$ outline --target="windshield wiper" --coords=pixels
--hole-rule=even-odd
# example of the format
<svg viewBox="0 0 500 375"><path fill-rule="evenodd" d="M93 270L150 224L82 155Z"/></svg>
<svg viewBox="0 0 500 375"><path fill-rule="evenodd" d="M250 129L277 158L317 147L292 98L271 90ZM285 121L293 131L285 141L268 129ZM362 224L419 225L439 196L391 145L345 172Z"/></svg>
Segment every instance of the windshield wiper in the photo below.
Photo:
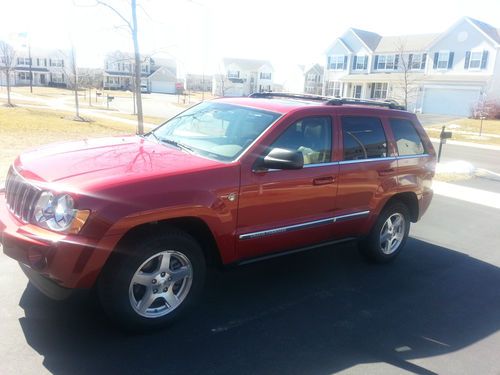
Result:
<svg viewBox="0 0 500 375"><path fill-rule="evenodd" d="M160 138L155 135L154 135L156 139L158 139L160 142L169 144L181 149L185 150L189 152L193 152L193 149L186 145L176 141L172 139L166 138Z"/></svg>

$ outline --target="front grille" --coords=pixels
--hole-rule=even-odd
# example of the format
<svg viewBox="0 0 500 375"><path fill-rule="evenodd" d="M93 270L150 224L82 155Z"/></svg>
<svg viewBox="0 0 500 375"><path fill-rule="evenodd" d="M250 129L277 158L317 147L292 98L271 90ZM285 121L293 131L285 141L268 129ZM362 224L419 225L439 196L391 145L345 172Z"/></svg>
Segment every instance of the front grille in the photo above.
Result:
<svg viewBox="0 0 500 375"><path fill-rule="evenodd" d="M7 206L11 213L24 223L28 223L31 219L35 205L40 194L40 189L39 189L31 184L26 180L11 166L8 173L5 188L5 193Z"/></svg>

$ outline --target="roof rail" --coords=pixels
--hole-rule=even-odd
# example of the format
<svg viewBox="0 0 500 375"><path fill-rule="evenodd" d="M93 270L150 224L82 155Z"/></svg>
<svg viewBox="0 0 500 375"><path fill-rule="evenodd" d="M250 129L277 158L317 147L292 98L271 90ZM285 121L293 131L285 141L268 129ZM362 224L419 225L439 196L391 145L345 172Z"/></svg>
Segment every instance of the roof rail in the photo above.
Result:
<svg viewBox="0 0 500 375"><path fill-rule="evenodd" d="M351 104L368 105L386 107L391 109L406 110L405 106L400 104L394 100L373 100L365 99L333 97L310 94L299 94L283 92L257 92L249 95L250 98L281 98L298 99L320 101L328 105L336 105Z"/></svg>
<svg viewBox="0 0 500 375"><path fill-rule="evenodd" d="M351 98L332 98L325 103L328 105L333 105L354 104L367 105L387 107L387 108L401 110L406 110L405 106L400 104L394 100L386 100L382 101L374 100L363 99Z"/></svg>
<svg viewBox="0 0 500 375"><path fill-rule="evenodd" d="M328 101L332 99L331 97L317 95L309 94L299 94L283 92L257 92L249 95L250 98L270 98L274 97L279 98L302 99L307 100Z"/></svg>

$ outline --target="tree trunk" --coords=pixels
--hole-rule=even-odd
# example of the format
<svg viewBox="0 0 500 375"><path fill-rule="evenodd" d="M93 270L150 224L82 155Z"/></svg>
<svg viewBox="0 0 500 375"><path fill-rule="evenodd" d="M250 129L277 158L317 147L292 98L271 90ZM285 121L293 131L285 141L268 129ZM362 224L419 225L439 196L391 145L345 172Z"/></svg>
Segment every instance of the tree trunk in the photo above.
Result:
<svg viewBox="0 0 500 375"><path fill-rule="evenodd" d="M76 118L80 120L79 109L78 86L78 81L76 64L75 57L74 48L73 46L71 51L72 57L72 66L74 81L73 80L74 90L75 102Z"/></svg>
<svg viewBox="0 0 500 375"><path fill-rule="evenodd" d="M136 10L136 0L131 0L132 12L132 34L134 46L135 60L135 82L136 102L138 123L137 132L139 134L144 134L143 115L142 103L141 90L141 60L139 48L138 37L138 30Z"/></svg>
<svg viewBox="0 0 500 375"><path fill-rule="evenodd" d="M4 72L6 73L6 78L7 92L8 106L12 106L10 94L11 90L10 81L10 72L8 69Z"/></svg>

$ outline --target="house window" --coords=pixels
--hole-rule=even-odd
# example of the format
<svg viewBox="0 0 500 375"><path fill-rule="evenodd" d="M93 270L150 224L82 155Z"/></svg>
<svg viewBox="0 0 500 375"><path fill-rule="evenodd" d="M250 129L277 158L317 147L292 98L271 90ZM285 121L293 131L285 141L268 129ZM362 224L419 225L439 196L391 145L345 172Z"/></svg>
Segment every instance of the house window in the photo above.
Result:
<svg viewBox="0 0 500 375"><path fill-rule="evenodd" d="M392 70L397 69L397 60L396 55L378 55L378 61L377 59L376 69L379 70Z"/></svg>
<svg viewBox="0 0 500 375"><path fill-rule="evenodd" d="M366 70L367 68L368 56L354 56L353 59L353 70Z"/></svg>
<svg viewBox="0 0 500 375"><path fill-rule="evenodd" d="M371 98L376 99L386 99L387 97L388 87L388 83L373 83L372 86L371 94Z"/></svg>
<svg viewBox="0 0 500 375"><path fill-rule="evenodd" d="M480 67L481 63L482 56L482 52L472 52L470 55L469 69L477 69Z"/></svg>
<svg viewBox="0 0 500 375"><path fill-rule="evenodd" d="M437 68L440 69L447 69L449 64L450 53L448 52L440 52L438 53L437 64Z"/></svg>
<svg viewBox="0 0 500 375"><path fill-rule="evenodd" d="M338 81L329 81L327 82L326 91L326 95L329 96L340 97L342 92L342 83Z"/></svg>
<svg viewBox="0 0 500 375"><path fill-rule="evenodd" d="M64 83L64 75L62 74L53 74L55 73L51 74L51 82L54 83Z"/></svg>
<svg viewBox="0 0 500 375"><path fill-rule="evenodd" d="M17 60L17 64L19 65L23 65L28 66L30 65L30 59L28 58L19 57Z"/></svg>
<svg viewBox="0 0 500 375"><path fill-rule="evenodd" d="M420 70L425 69L427 54L423 53L425 54L410 54L409 57L408 61L409 69L412 70Z"/></svg>
<svg viewBox="0 0 500 375"><path fill-rule="evenodd" d="M483 51L467 51L466 53L465 60L464 69L485 69L487 65L488 53L487 49Z"/></svg>
<svg viewBox="0 0 500 375"><path fill-rule="evenodd" d="M260 79L265 79L270 80L271 78L271 73L261 72L260 75Z"/></svg>
<svg viewBox="0 0 500 375"><path fill-rule="evenodd" d="M342 55L332 55L334 56L329 56L329 64L328 62L329 69L334 70L344 70L345 68L346 56Z"/></svg>
<svg viewBox="0 0 500 375"><path fill-rule="evenodd" d="M147 73L148 71L148 65L141 65L141 70L143 73Z"/></svg>
<svg viewBox="0 0 500 375"><path fill-rule="evenodd" d="M240 72L238 71L233 71L229 70L227 74L227 77L231 79L232 78L239 78L240 74Z"/></svg>
<svg viewBox="0 0 500 375"><path fill-rule="evenodd" d="M19 72L18 75L18 79L21 80L30 80L30 73L28 72Z"/></svg>
<svg viewBox="0 0 500 375"><path fill-rule="evenodd" d="M50 64L51 67L63 67L64 65L64 63L62 59L51 59Z"/></svg>

